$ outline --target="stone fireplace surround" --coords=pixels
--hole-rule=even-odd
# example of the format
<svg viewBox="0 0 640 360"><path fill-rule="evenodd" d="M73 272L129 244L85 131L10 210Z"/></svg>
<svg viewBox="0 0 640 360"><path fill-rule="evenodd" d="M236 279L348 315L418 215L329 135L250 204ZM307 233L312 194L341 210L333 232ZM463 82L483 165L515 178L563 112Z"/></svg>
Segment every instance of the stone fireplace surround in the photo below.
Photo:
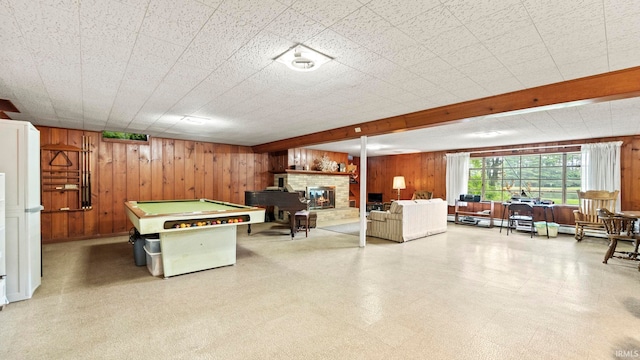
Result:
<svg viewBox="0 0 640 360"><path fill-rule="evenodd" d="M274 175L274 186L278 185L279 179L283 179L283 184L289 184L294 190L306 192L308 187L320 187L324 186L328 187L335 186L335 208L329 209L323 209L311 210L317 214L317 222L321 225L323 221L335 220L349 218L357 219L359 215L359 211L357 208L349 207L349 175L343 174L328 173L317 171L300 171L298 172L289 170L287 173L279 173Z"/></svg>

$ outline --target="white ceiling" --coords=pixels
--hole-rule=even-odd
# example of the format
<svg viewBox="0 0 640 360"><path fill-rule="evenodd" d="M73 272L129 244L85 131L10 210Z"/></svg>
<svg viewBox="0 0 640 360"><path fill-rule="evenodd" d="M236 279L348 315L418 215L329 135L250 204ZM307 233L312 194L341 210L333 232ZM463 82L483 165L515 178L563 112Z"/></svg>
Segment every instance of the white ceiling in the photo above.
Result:
<svg viewBox="0 0 640 360"><path fill-rule="evenodd" d="M8 113L13 119L27 120L39 125L91 130L113 130L143 133L156 136L243 145L254 145L459 102L640 65L640 0L631 0L142 0L0 0L0 98L11 100L22 113ZM640 133L640 100L626 100L512 116L498 117L370 138L381 150L373 155L575 139ZM335 58L317 71L305 73L295 72L272 59L298 42ZM359 140L317 146L322 149L358 154ZM182 119L187 115L211 119L201 126ZM496 137L482 137L489 131Z"/></svg>

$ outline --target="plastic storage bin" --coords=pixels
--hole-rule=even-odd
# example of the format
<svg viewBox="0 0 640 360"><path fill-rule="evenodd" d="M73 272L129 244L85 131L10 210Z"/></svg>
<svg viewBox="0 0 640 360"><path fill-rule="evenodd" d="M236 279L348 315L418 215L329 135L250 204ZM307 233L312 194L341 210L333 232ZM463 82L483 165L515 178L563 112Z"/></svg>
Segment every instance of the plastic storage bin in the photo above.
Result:
<svg viewBox="0 0 640 360"><path fill-rule="evenodd" d="M144 250L146 253L146 264L149 271L153 276L158 276L163 275L163 266L161 252L154 253L149 251L145 245Z"/></svg>
<svg viewBox="0 0 640 360"><path fill-rule="evenodd" d="M544 221L540 222L535 222L534 225L539 236L547 236L547 229L548 227L549 237L557 237L558 234L559 224L552 222L546 223Z"/></svg>
<svg viewBox="0 0 640 360"><path fill-rule="evenodd" d="M547 235L547 230L546 223L544 222L534 222L534 226L538 235L545 236Z"/></svg>
<svg viewBox="0 0 640 360"><path fill-rule="evenodd" d="M145 247L149 250L150 253L159 253L161 252L161 248L159 236L158 234L152 234L150 235L144 235L144 243Z"/></svg>

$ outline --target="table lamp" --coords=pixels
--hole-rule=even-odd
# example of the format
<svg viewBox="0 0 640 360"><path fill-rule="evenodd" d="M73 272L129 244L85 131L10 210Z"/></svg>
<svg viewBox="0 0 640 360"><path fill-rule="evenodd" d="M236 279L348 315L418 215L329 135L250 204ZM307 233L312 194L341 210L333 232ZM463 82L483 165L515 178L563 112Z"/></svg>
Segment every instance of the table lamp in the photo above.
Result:
<svg viewBox="0 0 640 360"><path fill-rule="evenodd" d="M404 176L395 176L393 179L393 189L397 189L398 194L397 195L397 200L400 200L400 190L406 188Z"/></svg>

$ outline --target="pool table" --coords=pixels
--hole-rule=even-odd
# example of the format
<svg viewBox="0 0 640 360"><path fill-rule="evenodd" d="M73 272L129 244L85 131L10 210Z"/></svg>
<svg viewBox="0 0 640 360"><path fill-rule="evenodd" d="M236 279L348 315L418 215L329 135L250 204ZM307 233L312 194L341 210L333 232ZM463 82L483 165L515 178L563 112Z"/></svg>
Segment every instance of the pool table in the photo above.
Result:
<svg viewBox="0 0 640 360"><path fill-rule="evenodd" d="M236 260L236 231L238 225L264 222L265 214L265 209L219 201L204 199L192 200L140 201L125 201L126 214L141 235L159 233L164 274L165 278L186 273L235 264Z"/></svg>

